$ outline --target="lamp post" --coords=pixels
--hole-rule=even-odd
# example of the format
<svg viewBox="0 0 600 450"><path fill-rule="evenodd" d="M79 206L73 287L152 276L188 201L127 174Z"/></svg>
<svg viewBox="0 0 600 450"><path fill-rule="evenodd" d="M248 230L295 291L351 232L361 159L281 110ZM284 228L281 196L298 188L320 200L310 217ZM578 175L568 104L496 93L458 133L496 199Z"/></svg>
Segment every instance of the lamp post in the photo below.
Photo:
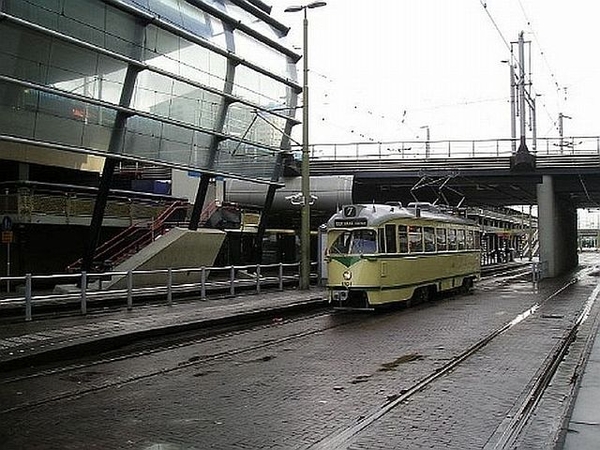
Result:
<svg viewBox="0 0 600 450"><path fill-rule="evenodd" d="M303 128L302 149L301 180L302 201L301 204L301 229L300 233L301 255L300 280L300 289L307 290L310 285L310 205L311 201L310 188L309 145L309 104L308 81L308 26L307 9L311 9L319 7L325 6L327 2L321 1L316 1L305 5L299 6L290 6L283 11L288 12L304 11L303 28L303 117L302 124Z"/></svg>
<svg viewBox="0 0 600 450"><path fill-rule="evenodd" d="M421 126L420 129L425 129L426 131L426 138L425 157L427 160L430 156L430 129L429 125L423 125L425 126Z"/></svg>

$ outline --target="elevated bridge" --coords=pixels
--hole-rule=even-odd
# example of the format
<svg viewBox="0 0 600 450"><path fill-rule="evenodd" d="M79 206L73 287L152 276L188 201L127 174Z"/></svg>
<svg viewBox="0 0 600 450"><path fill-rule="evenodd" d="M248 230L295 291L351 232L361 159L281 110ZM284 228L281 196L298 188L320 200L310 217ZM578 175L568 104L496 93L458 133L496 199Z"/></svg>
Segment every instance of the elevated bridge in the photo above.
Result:
<svg viewBox="0 0 600 450"><path fill-rule="evenodd" d="M311 178L348 176L352 178L352 202L416 201L445 202L451 205L486 206L501 206L529 204L538 206L540 260L545 270L544 276L554 276L577 265L577 208L600 207L600 136L575 136L566 138L546 138L526 141L528 152L518 152L519 141L511 139L488 140L422 141L314 145L310 149ZM526 156L527 164L520 164L521 156ZM314 207L318 211L318 200Z"/></svg>
<svg viewBox="0 0 600 450"><path fill-rule="evenodd" d="M599 207L600 201L600 136L587 137L553 138L538 139L535 146L529 142L530 153L535 156L535 166L528 170L515 170L510 163L517 143L513 140L448 141L383 143L322 144L311 147L311 177L341 175L353 175L353 197L356 202L387 201L435 201L442 192L451 204L457 204L463 199L471 206L502 206L518 204L538 204L537 190L546 175L552 177L555 194L578 208Z"/></svg>

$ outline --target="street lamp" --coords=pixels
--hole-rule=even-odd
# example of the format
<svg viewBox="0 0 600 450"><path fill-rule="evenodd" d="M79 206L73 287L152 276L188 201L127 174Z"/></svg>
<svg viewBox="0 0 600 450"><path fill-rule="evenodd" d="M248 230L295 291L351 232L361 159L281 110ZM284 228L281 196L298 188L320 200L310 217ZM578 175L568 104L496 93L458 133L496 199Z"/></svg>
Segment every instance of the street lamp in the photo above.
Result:
<svg viewBox="0 0 600 450"><path fill-rule="evenodd" d="M426 131L426 143L425 154L425 158L428 159L430 155L430 129L429 125L423 125L425 126L421 126L420 129L425 129Z"/></svg>
<svg viewBox="0 0 600 450"><path fill-rule="evenodd" d="M300 280L300 289L307 290L310 285L310 204L311 200L310 191L309 142L309 105L308 82L308 26L307 9L311 9L325 6L327 2L321 1L317 1L301 6L291 6L286 8L284 12L304 12L303 29L303 118L302 123L303 129L302 148L301 183L302 198L301 209L301 229L300 233L301 255Z"/></svg>

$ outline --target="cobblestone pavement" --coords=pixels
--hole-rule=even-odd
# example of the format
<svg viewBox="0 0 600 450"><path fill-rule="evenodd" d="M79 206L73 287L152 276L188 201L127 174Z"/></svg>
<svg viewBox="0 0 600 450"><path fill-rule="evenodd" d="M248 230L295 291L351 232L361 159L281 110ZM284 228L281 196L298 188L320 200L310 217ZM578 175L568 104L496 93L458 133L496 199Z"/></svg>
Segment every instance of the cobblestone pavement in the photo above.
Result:
<svg viewBox="0 0 600 450"><path fill-rule="evenodd" d="M561 280L552 280L535 289L528 281L510 284L482 283L474 295L446 297L419 307L380 314L321 314L295 320L277 320L273 325L235 332L164 351L82 369L0 384L0 441L5 449L39 448L48 449L259 449L304 449L354 425L489 334L546 297ZM344 447L353 449L426 448L452 449L483 448L511 413L545 359L575 318L599 279L587 274L578 282L544 304L534 315L510 329L457 368L356 434ZM547 433L555 427L529 427L533 443L537 433ZM536 416L539 424L555 411L550 407L546 415L541 409Z"/></svg>

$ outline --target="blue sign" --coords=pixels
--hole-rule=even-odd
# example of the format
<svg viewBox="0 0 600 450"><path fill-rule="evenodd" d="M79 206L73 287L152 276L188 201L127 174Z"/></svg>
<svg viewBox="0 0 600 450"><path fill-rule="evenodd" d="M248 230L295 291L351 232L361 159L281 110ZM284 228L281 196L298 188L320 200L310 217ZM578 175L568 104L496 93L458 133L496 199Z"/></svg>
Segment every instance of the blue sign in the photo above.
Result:
<svg viewBox="0 0 600 450"><path fill-rule="evenodd" d="M1 230L4 231L10 231L12 228L12 219L8 216L4 216L1 223Z"/></svg>

